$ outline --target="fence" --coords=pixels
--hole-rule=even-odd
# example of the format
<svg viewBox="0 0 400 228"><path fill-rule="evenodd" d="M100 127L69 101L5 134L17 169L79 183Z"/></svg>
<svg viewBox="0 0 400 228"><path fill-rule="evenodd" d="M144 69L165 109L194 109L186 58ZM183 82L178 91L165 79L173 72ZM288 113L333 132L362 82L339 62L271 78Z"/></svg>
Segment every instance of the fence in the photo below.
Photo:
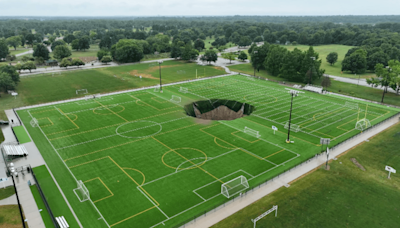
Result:
<svg viewBox="0 0 400 228"><path fill-rule="evenodd" d="M271 178L256 186L250 188L245 191L242 196L244 196L248 194L253 192L257 189L267 185L277 179L281 176L286 174L294 170L315 160L320 158L320 156L326 157L326 150L325 152L321 152L309 157L303 162L291 168L286 169L281 173ZM237 200L238 196L240 199L241 195L237 195L237 196L222 204L206 211L182 222L175 226L173 228L184 227L192 223L203 216L206 217L208 213L214 212L223 208L229 205ZM388 122L389 121L393 121L397 118L399 119L395 122L400 122L400 113L385 120L381 121L381 122L354 136L345 140L330 148L330 152L332 153L340 146L345 144L354 139L363 135Z"/></svg>
<svg viewBox="0 0 400 228"><path fill-rule="evenodd" d="M33 169L30 167L31 172L36 184L37 188L42 199L48 212L55 228L59 228L59 226L50 208L43 192L37 179L35 174L34 173Z"/></svg>

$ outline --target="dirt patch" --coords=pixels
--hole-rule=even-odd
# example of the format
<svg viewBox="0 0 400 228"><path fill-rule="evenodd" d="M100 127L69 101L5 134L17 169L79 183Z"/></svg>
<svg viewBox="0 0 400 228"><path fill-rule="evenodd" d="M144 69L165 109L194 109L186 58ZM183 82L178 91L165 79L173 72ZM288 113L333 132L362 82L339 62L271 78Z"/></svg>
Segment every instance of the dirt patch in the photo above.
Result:
<svg viewBox="0 0 400 228"><path fill-rule="evenodd" d="M364 171L366 171L364 167L360 164L358 162L355 158L350 158L351 161L359 168Z"/></svg>
<svg viewBox="0 0 400 228"><path fill-rule="evenodd" d="M195 120L196 123L204 125L209 125L213 122L210 120L208 120L197 118Z"/></svg>
<svg viewBox="0 0 400 228"><path fill-rule="evenodd" d="M140 74L138 71L139 70L133 70L129 72L130 75L135 76L141 76L145 78L155 79L159 79L157 78L156 78L150 74L141 72Z"/></svg>
<svg viewBox="0 0 400 228"><path fill-rule="evenodd" d="M98 60L97 59L97 57L92 56L90 57L77 57L80 59L84 62L86 63L90 63L90 62Z"/></svg>
<svg viewBox="0 0 400 228"><path fill-rule="evenodd" d="M159 66L155 66L151 67L144 71L147 72L153 72L157 70L159 70ZM161 66L161 69L175 67L183 66L183 64L178 64L180 65L169 65Z"/></svg>
<svg viewBox="0 0 400 228"><path fill-rule="evenodd" d="M222 70L224 68L220 67L215 66L211 67L217 70Z"/></svg>

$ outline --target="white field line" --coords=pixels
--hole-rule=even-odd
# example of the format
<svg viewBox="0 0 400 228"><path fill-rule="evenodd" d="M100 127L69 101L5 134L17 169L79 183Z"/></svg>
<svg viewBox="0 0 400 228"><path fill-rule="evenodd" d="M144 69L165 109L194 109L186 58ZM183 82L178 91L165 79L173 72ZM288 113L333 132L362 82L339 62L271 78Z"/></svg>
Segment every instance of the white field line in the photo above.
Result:
<svg viewBox="0 0 400 228"><path fill-rule="evenodd" d="M206 201L206 199L204 198L194 190L192 192L195 194L204 201Z"/></svg>
<svg viewBox="0 0 400 228"><path fill-rule="evenodd" d="M319 123L323 125L327 125L323 127L323 128L332 124L333 123L328 124L325 124L324 121L327 120L328 120L335 117L340 116L343 114L348 112L352 110L346 110L346 111L339 113L333 114L326 118L322 121L313 121L315 122L305 126L307 128L308 128L314 125ZM352 113L348 115L345 115L345 119L350 117L354 115L357 115L357 113ZM311 134L313 132L317 130L312 130L314 131L310 131ZM334 123L342 121L341 120L334 122ZM297 123L296 123L297 125L299 124Z"/></svg>
<svg viewBox="0 0 400 228"><path fill-rule="evenodd" d="M204 159L205 161L206 157L199 157L195 158L189 159L185 161L178 165L175 171L175 173L179 171L181 165L186 164L184 163L190 162L194 160L203 159ZM197 166L197 164L193 164L192 165L186 168L182 168L182 170L185 170L192 167ZM198 164L199 164L203 163L201 162L199 163Z"/></svg>
<svg viewBox="0 0 400 228"><path fill-rule="evenodd" d="M341 119L338 120L325 125L322 127L312 130L311 133L315 132L316 131L320 130L329 126L336 123L341 122L342 122L342 119ZM349 115L344 118L343 119L351 118L353 115L357 115L357 113Z"/></svg>
<svg viewBox="0 0 400 228"><path fill-rule="evenodd" d="M166 215L167 214L163 212L153 201L154 200L152 200L144 193L142 191L139 186L136 187L137 189L138 190L152 203L162 214L168 218L170 217Z"/></svg>
<svg viewBox="0 0 400 228"><path fill-rule="evenodd" d="M56 149L47 137L40 126L38 126L39 129L44 136L47 140L50 145L56 153L69 172L76 182L78 182L75 176L64 161ZM61 188L59 188L60 191L63 196L64 199L69 207L69 208L73 214L76 220L79 224L82 228L82 226L72 207L66 197ZM110 226L104 217L100 212L91 199L89 197L89 200L95 209L99 214L107 226L110 228ZM26 110L32 119L33 117L30 112L30 110ZM56 180L54 178L54 180L58 186L59 186Z"/></svg>
<svg viewBox="0 0 400 228"><path fill-rule="evenodd" d="M309 115L313 113L317 113L321 111L321 110L325 108L325 107L317 109L316 109L314 105L313 109L315 109L314 111L310 112L306 113L308 114L300 115L296 115L298 116L293 118L292 116L292 121L297 119L300 118L304 118L310 120L308 119L312 119ZM275 119L274 120L282 119L280 118L286 117L287 119L287 116L283 116ZM331 105L326 107L331 108L332 106L336 106L335 105ZM324 105L322 102L320 105Z"/></svg>
<svg viewBox="0 0 400 228"><path fill-rule="evenodd" d="M120 136L117 134L114 134L110 135L94 139L79 143L75 144L74 144L60 148L56 148L59 150L61 150L72 147L84 144L96 141L101 140L112 137L116 136ZM177 121L182 119L189 118L189 116L185 116L180 118L169 120L164 122L158 123L160 124L155 124L144 127L134 129L120 133L121 134L127 133L143 129L150 127L156 126L162 124L160 125L165 124L171 122ZM118 126L125 124L127 123L122 123ZM134 122L136 121L132 121L130 122ZM128 123L130 123L129 121Z"/></svg>

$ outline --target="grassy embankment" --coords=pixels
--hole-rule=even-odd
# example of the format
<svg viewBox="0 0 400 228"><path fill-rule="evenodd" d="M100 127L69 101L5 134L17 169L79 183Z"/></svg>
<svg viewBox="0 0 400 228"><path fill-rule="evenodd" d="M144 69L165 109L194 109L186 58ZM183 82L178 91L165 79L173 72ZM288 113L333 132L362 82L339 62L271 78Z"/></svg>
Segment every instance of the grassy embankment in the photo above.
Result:
<svg viewBox="0 0 400 228"><path fill-rule="evenodd" d="M396 174L391 174L391 180L387 179L388 172L384 170L385 164L400 169L400 156L398 152L398 143L400 139L400 123L386 131L377 135L361 145L351 150L346 154L331 162L329 172L321 167L314 172L291 184L289 188L282 188L263 198L213 226L213 228L248 228L253 227L251 220L275 205L279 206L277 218L270 214L257 223L257 227L339 227L398 227L400 219L399 212L400 190L400 177ZM349 160L354 157L367 171L363 171Z"/></svg>

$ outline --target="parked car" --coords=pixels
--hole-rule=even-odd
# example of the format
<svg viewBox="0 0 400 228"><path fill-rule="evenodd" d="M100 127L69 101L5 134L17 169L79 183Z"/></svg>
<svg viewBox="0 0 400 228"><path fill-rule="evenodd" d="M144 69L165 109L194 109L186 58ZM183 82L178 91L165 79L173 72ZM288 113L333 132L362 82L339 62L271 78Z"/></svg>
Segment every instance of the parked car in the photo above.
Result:
<svg viewBox="0 0 400 228"><path fill-rule="evenodd" d="M4 125L2 124L7 125L9 124L9 121L1 120L0 121L0 125Z"/></svg>

